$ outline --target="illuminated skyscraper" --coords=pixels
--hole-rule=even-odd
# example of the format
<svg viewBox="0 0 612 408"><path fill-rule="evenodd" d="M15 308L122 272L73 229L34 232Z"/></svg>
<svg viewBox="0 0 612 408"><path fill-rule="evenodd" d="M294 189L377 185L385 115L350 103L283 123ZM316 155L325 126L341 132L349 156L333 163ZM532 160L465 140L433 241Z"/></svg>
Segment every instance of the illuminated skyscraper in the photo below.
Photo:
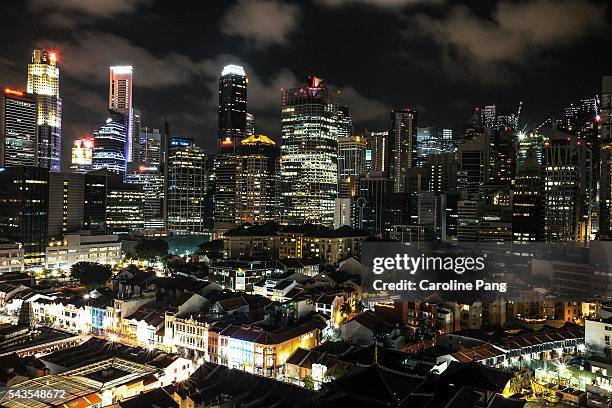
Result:
<svg viewBox="0 0 612 408"><path fill-rule="evenodd" d="M170 143L170 149L168 157L168 229L176 234L198 234L206 231L206 197L207 185L206 156L203 150L187 140L173 138Z"/></svg>
<svg viewBox="0 0 612 408"><path fill-rule="evenodd" d="M126 135L125 154L126 161L131 161L131 153L132 139L134 131L132 99L133 73L133 66L111 66L109 69L109 99L108 104L109 110L126 116L126 127L124 131Z"/></svg>
<svg viewBox="0 0 612 408"><path fill-rule="evenodd" d="M281 175L283 186L283 207L285 220L290 223L301 223L310 222L332 226L334 219L334 205L337 194L337 183L338 133L336 93L323 85L323 80L312 75L305 86L294 89L283 89L282 94L282 137L284 142L281 148Z"/></svg>
<svg viewBox="0 0 612 408"><path fill-rule="evenodd" d="M429 155L446 153L450 153L454 151L453 136L452 129L446 129L434 127L417 127L417 161L418 167L422 167L425 163Z"/></svg>
<svg viewBox="0 0 612 408"><path fill-rule="evenodd" d="M37 155L38 165L56 172L60 171L61 157L61 126L62 104L59 89L59 73L57 53L43 49L34 49L31 62L28 66L27 92L36 95L38 106L38 140Z"/></svg>
<svg viewBox="0 0 612 408"><path fill-rule="evenodd" d="M127 116L125 115L111 112L111 115L107 118L106 123L97 130L94 131L94 142L93 165L94 170L107 168L110 172L120 175L125 178L126 170L126 152L127 136L126 132L127 122Z"/></svg>
<svg viewBox="0 0 612 408"><path fill-rule="evenodd" d="M388 131L370 131L365 133L365 136L367 140L368 146L366 153L366 160L368 160L368 156L369 154L370 168L368 171L377 172L381 172L388 175L389 167L389 153L390 153L388 144L389 142Z"/></svg>
<svg viewBox="0 0 612 408"><path fill-rule="evenodd" d="M490 129L487 128L484 134L479 135L473 139L460 145L457 151L457 161L458 165L457 180L457 186L460 191L464 191L468 193L479 193L482 187L488 180L489 145Z"/></svg>
<svg viewBox="0 0 612 408"><path fill-rule="evenodd" d="M389 133L390 163L390 174L393 181L394 188L394 192L404 192L407 173L409 168L417 167L417 112L409 108L403 109L395 110L391 112L391 128Z"/></svg>
<svg viewBox="0 0 612 408"><path fill-rule="evenodd" d="M223 68L219 82L218 130L218 152L234 152L236 149L236 143L246 135L247 121L247 85L248 81L243 67L235 65L228 65Z"/></svg>
<svg viewBox="0 0 612 408"><path fill-rule="evenodd" d="M238 144L247 135L247 79L243 67L235 65L228 65L223 68L219 82L218 129L218 146L217 153L214 158L212 181L215 185L210 187L214 190L213 204L214 208L214 227L220 229L231 228L236 221L236 170L238 163L236 152Z"/></svg>
<svg viewBox="0 0 612 408"><path fill-rule="evenodd" d="M365 175L366 171L366 150L367 144L366 139L362 136L356 135L354 136L342 136L338 138L338 171L339 193L341 197L354 197L358 186L357 179Z"/></svg>
<svg viewBox="0 0 612 408"><path fill-rule="evenodd" d="M541 175L541 164L538 162L535 149L531 148L526 153L525 157L517 166L516 178L513 190L512 205L513 241L530 242L534 242L543 240L544 225L543 208L544 210L543 196L544 190L543 181Z"/></svg>
<svg viewBox="0 0 612 408"><path fill-rule="evenodd" d="M588 240L591 232L591 221L589 211L588 190L590 170L587 166L590 161L590 150L586 143L561 132L557 132L544 144L543 151L544 163L542 172L544 181L545 225L544 231L546 240L550 242L575 242Z"/></svg>
<svg viewBox="0 0 612 408"><path fill-rule="evenodd" d="M496 107L495 105L489 105L483 107L480 111L481 115L481 119L480 123L482 127L487 127L492 129L495 128L497 120Z"/></svg>
<svg viewBox="0 0 612 408"><path fill-rule="evenodd" d="M255 117L252 113L247 113L246 118L246 135L251 135L255 134Z"/></svg>
<svg viewBox="0 0 612 408"><path fill-rule="evenodd" d="M49 170L43 168L28 166L16 166L14 167L7 167L0 171L0 241L21 243L25 250L25 265L36 265L44 263L47 240L49 197Z"/></svg>
<svg viewBox="0 0 612 408"><path fill-rule="evenodd" d="M350 112L350 108L347 106L339 106L338 109L337 119L338 127L338 133L339 137L347 137L353 135L354 131L352 119Z"/></svg>
<svg viewBox="0 0 612 408"><path fill-rule="evenodd" d="M34 95L6 88L0 94L0 167L5 166L37 166L37 99Z"/></svg>
<svg viewBox="0 0 612 408"><path fill-rule="evenodd" d="M149 128L145 126L141 128L139 137L133 140L132 153L132 162L128 164L128 173L126 179L127 183L142 184L145 196L144 209L145 229L164 229L164 224L162 211L165 194L164 183L164 176L161 167L161 135L159 129Z"/></svg>
<svg viewBox="0 0 612 408"><path fill-rule="evenodd" d="M264 135L250 135L241 141L238 148L238 165L236 175L236 223L264 223L272 221L278 221L279 215L279 201L280 149L273 140Z"/></svg>
<svg viewBox="0 0 612 408"><path fill-rule="evenodd" d="M75 173L86 173L93 170L93 156L94 142L93 138L84 138L75 140L71 152L71 171Z"/></svg>
<svg viewBox="0 0 612 408"><path fill-rule="evenodd" d="M600 124L599 129L599 138L601 145L601 163L600 178L599 201L600 206L599 219L599 238L603 240L612 240L612 76L605 76L602 82L601 111L599 120Z"/></svg>

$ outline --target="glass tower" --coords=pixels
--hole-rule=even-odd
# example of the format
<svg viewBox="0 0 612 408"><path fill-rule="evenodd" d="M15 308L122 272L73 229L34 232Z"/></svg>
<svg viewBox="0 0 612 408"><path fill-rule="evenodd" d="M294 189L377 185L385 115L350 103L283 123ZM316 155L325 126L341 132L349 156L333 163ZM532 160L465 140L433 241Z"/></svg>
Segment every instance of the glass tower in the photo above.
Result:
<svg viewBox="0 0 612 408"><path fill-rule="evenodd" d="M294 89L286 89L282 91L282 132L283 144L281 148L281 174L283 185L283 201L284 219L290 223L302 223L309 222L332 226L334 217L334 205L337 194L338 127L336 93L323 85L322 79L311 76L305 86Z"/></svg>
<svg viewBox="0 0 612 408"><path fill-rule="evenodd" d="M58 57L55 52L44 49L34 49L31 62L28 66L27 92L36 95L38 106L38 146L37 153L38 165L56 172L60 171L61 157L61 125L62 103L59 92L59 78Z"/></svg>

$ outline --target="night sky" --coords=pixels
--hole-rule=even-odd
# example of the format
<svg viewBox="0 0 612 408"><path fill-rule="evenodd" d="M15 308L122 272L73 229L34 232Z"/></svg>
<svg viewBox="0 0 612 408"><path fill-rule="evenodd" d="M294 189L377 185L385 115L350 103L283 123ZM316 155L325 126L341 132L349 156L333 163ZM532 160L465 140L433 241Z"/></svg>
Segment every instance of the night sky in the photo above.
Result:
<svg viewBox="0 0 612 408"><path fill-rule="evenodd" d="M59 51L63 108L63 170L67 169L72 141L100 126L106 117L109 65L134 65L134 106L143 110L143 124L161 128L165 114L172 126L174 136L193 137L212 154L216 138L218 77L223 65L230 63L243 64L249 78L248 110L256 116L256 130L280 140L280 88L300 85L307 74L315 74L342 91L341 103L350 105L357 133L367 129L388 129L390 108L410 106L419 110L418 126L445 126L458 131L477 105L496 104L499 110L515 111L520 100L525 101L520 122L536 122L560 114L564 105L600 93L602 75L612 74L612 12L605 2L573 0L484 1L418 0L317 0L290 2L275 0L204 1L109 0L26 0L5 2L0 7L2 29L0 53L0 85L24 89L31 52L37 46Z"/></svg>

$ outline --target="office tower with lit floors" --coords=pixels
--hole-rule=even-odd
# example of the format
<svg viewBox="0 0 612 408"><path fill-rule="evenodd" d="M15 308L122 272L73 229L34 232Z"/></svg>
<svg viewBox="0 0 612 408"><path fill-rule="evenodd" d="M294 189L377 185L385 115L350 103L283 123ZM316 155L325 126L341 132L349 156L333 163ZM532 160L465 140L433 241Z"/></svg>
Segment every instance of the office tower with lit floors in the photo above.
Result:
<svg viewBox="0 0 612 408"><path fill-rule="evenodd" d="M355 135L353 136L342 136L338 138L338 181L339 185L338 189L340 198L354 197L357 193L358 179L366 174L366 155L367 141L363 136Z"/></svg>
<svg viewBox="0 0 612 408"><path fill-rule="evenodd" d="M389 162L389 153L390 153L388 145L389 141L389 131L367 131L363 134L367 140L367 149L369 152L369 167L368 171L377 172L388 174Z"/></svg>
<svg viewBox="0 0 612 408"><path fill-rule="evenodd" d="M404 192L408 169L417 167L417 111L407 108L391 111L391 127L389 133L389 147L390 151L389 158L390 175L393 182L393 186L394 192Z"/></svg>
<svg viewBox="0 0 612 408"><path fill-rule="evenodd" d="M281 118L283 145L281 147L281 177L283 185L283 219L292 224L308 223L307 222L332 226L334 219L334 210L338 177L337 169L338 149L338 133L336 92L323 85L323 80L312 75L303 87L282 90L282 103Z"/></svg>
<svg viewBox="0 0 612 408"><path fill-rule="evenodd" d="M168 229L175 234L182 235L199 234L206 231L206 200L207 184L206 155L202 149L194 145L192 140L173 138L170 143L170 148L168 156L168 204Z"/></svg>
<svg viewBox="0 0 612 408"><path fill-rule="evenodd" d="M264 135L249 135L239 143L237 154L236 191L236 223L247 223L256 224L279 220L280 203L279 199L280 181L280 149L273 140Z"/></svg>
<svg viewBox="0 0 612 408"><path fill-rule="evenodd" d="M590 234L590 220L588 216L588 190L590 170L587 165L590 161L590 150L585 142L558 131L543 145L543 156L544 160L542 172L544 183L544 206L545 210L544 225L545 239L549 242L583 242L588 241Z"/></svg>
<svg viewBox="0 0 612 408"><path fill-rule="evenodd" d="M45 168L28 166L4 167L0 173L0 240L5 242L22 244L25 251L25 260L26 266L40 265L44 263L47 239L49 197L49 170Z"/></svg>
<svg viewBox="0 0 612 408"><path fill-rule="evenodd" d="M93 170L93 157L94 141L93 137L86 137L81 139L76 139L71 150L71 165L70 170L74 173L86 173Z"/></svg>
<svg viewBox="0 0 612 408"><path fill-rule="evenodd" d="M132 162L128 164L128 173L126 179L127 183L142 184L145 196L144 209L145 229L159 230L164 228L163 211L165 194L164 181L164 176L161 165L161 135L158 129L150 128L145 126L141 129L139 137L133 140L132 151Z"/></svg>
<svg viewBox="0 0 612 408"><path fill-rule="evenodd" d="M110 112L114 115L120 114L124 116L123 122L125 127L124 132L125 136L124 155L126 162L130 162L132 153L132 141L135 132L137 135L140 129L134 130L133 93L132 95L133 81L133 70L132 66L111 66L109 69L109 92L108 107Z"/></svg>
<svg viewBox="0 0 612 408"><path fill-rule="evenodd" d="M612 240L612 76L604 76L602 82L601 106L599 132L601 166L600 173L599 204L599 239L604 240Z"/></svg>
<svg viewBox="0 0 612 408"><path fill-rule="evenodd" d="M127 137L126 133L127 121L127 116L122 114L111 111L104 125L94 131L94 141L93 164L94 170L103 169L107 169L111 172L125 178L127 161L125 156L126 152Z"/></svg>
<svg viewBox="0 0 612 408"><path fill-rule="evenodd" d="M237 150L239 142L247 135L247 85L248 81L244 70L241 66L229 65L223 68L219 82L217 153L214 158L213 166L214 198L214 228L219 229L228 229L235 225L236 219L236 170L238 163Z"/></svg>
<svg viewBox="0 0 612 408"><path fill-rule="evenodd" d="M543 240L544 236L544 215L543 211L544 205L544 187L541 172L541 164L538 162L535 149L529 149L526 153L525 157L517 168L515 181L512 198L512 227L513 241L518 242L538 242Z"/></svg>
<svg viewBox="0 0 612 408"><path fill-rule="evenodd" d="M0 94L0 167L7 166L37 166L37 117L38 113L36 96L20 91L7 88L4 88Z"/></svg>
<svg viewBox="0 0 612 408"><path fill-rule="evenodd" d="M60 97L60 73L58 65L58 53L44 49L34 49L31 62L28 66L27 92L36 95L38 108L37 153L38 166L48 168L52 171L56 172L60 171L61 159L62 127L62 101Z"/></svg>

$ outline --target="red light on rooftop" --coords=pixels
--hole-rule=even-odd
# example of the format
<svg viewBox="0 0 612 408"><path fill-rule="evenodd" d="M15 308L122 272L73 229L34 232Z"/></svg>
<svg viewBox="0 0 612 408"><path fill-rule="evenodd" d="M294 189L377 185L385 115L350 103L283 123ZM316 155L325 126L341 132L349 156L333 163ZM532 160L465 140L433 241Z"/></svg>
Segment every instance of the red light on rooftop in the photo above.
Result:
<svg viewBox="0 0 612 408"><path fill-rule="evenodd" d="M55 62L57 61L58 57L57 52L53 51L52 51L48 53L48 54L50 61Z"/></svg>
<svg viewBox="0 0 612 408"><path fill-rule="evenodd" d="M14 90L9 88L5 88L4 90L5 94L11 95L22 96L24 95L24 92L22 91Z"/></svg>

